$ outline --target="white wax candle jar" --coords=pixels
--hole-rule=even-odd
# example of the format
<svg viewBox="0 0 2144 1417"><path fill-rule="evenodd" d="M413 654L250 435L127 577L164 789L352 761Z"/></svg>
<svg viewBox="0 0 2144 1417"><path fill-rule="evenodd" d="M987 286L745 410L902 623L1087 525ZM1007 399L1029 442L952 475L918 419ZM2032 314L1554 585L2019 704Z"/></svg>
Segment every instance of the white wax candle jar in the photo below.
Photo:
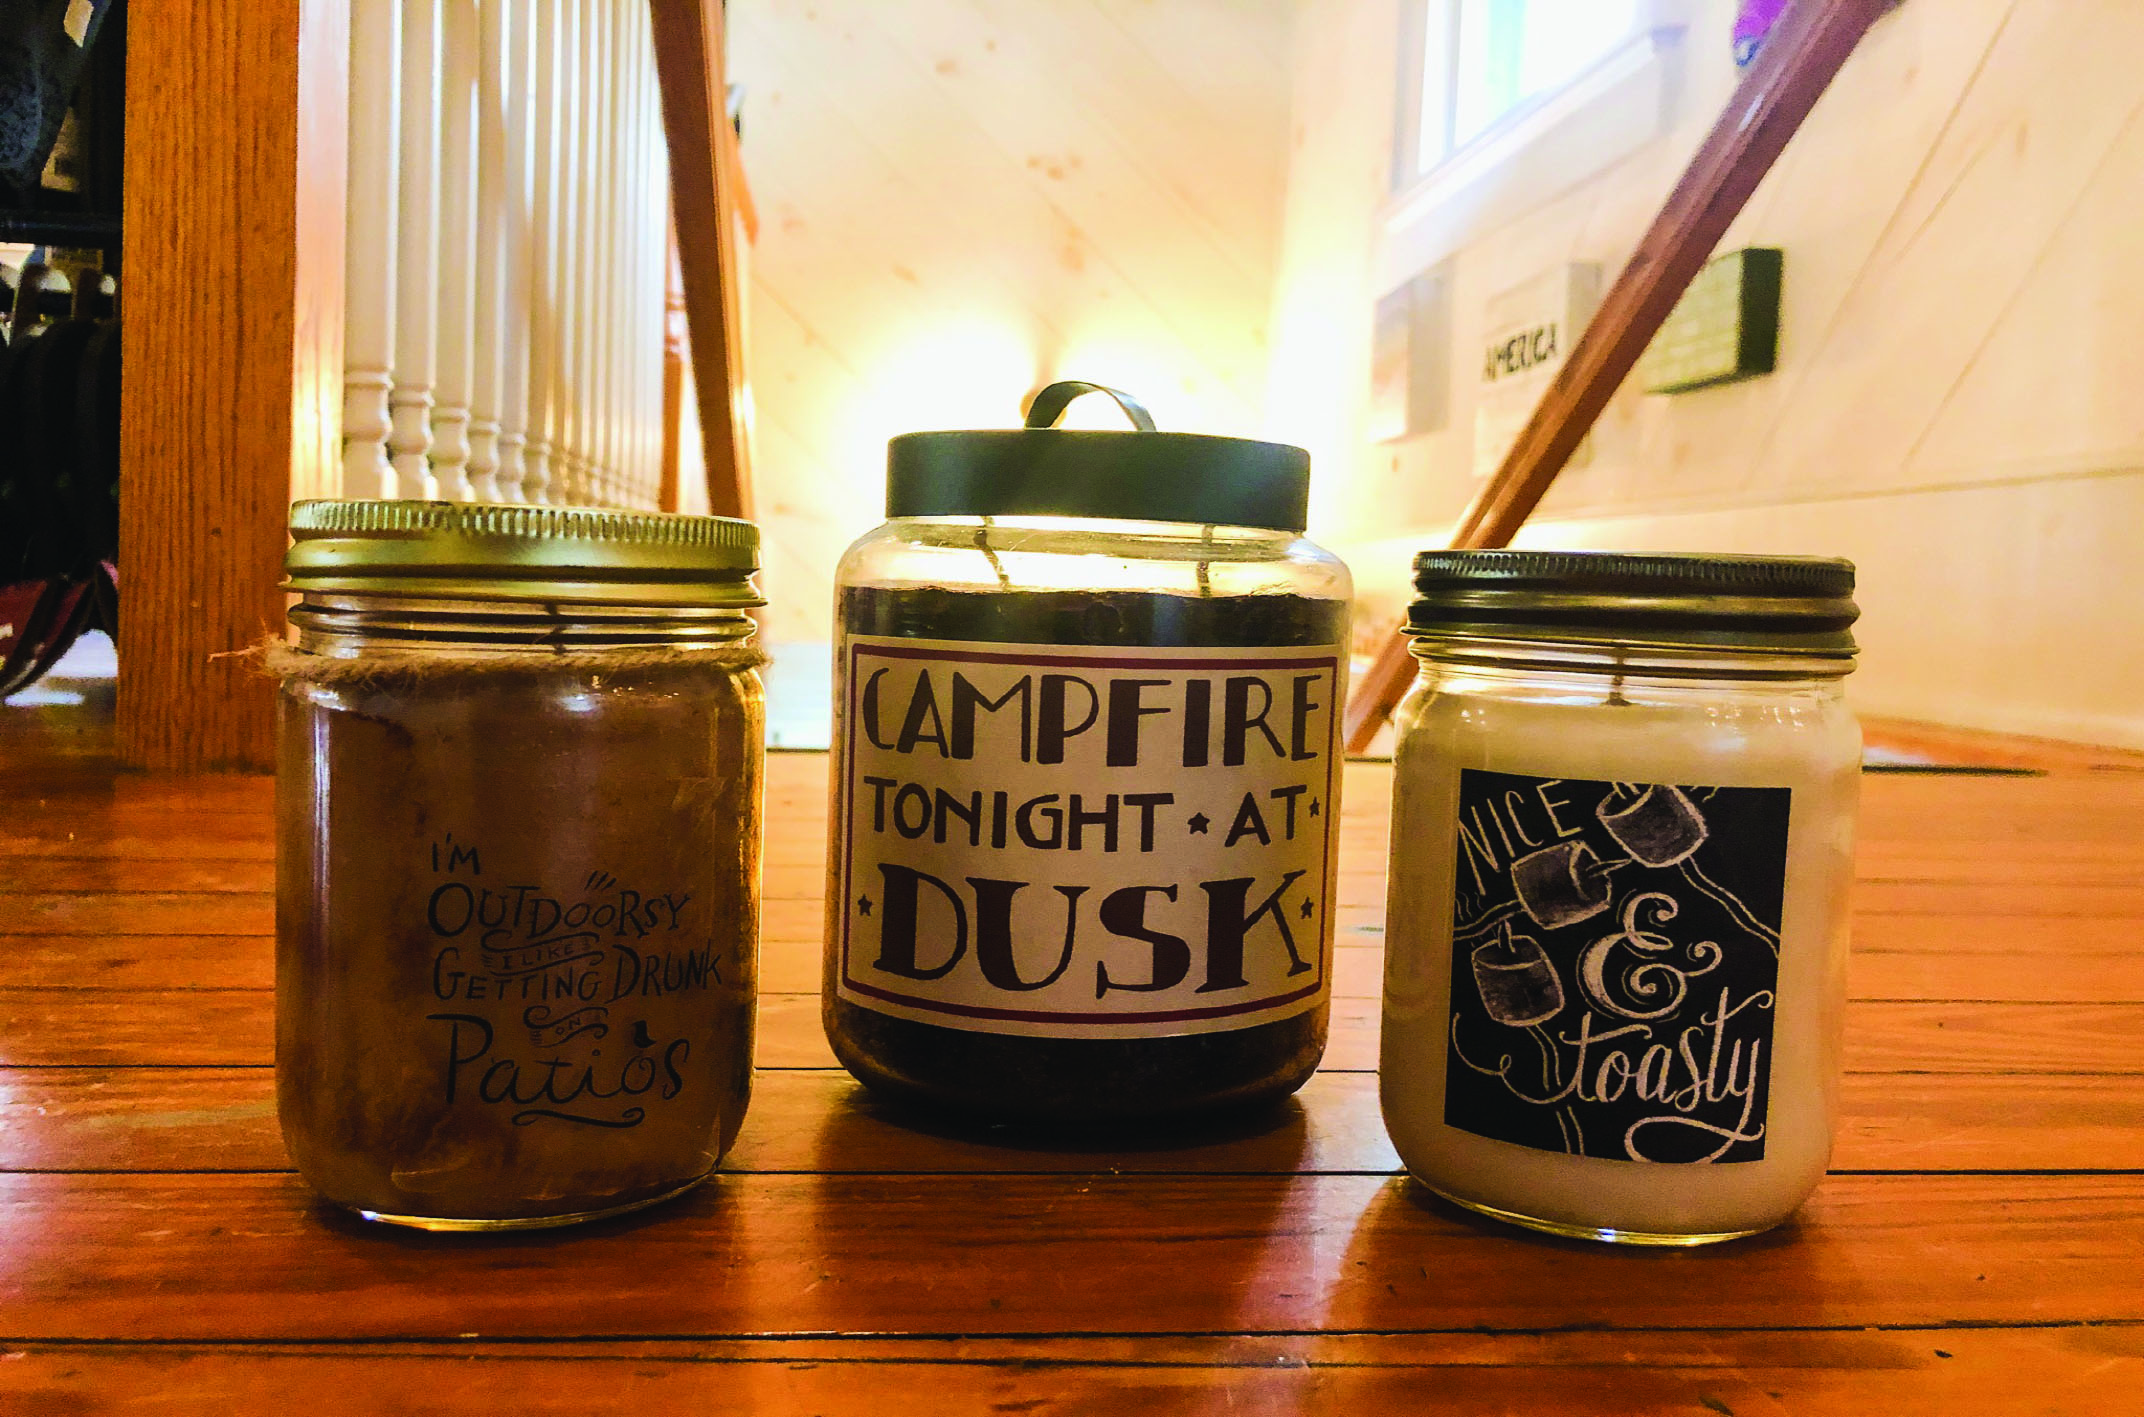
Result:
<svg viewBox="0 0 2144 1417"><path fill-rule="evenodd" d="M1840 1076L1847 910L1861 737L1839 689L1854 657L1851 564L1817 559L1498 551L1424 553L1416 562L1417 601L1409 628L1422 673L1399 713L1381 1067L1384 1120L1409 1171L1447 1199L1500 1219L1560 1234L1631 1243L1696 1244L1757 1232L1782 1222L1815 1188L1828 1163Z"/></svg>

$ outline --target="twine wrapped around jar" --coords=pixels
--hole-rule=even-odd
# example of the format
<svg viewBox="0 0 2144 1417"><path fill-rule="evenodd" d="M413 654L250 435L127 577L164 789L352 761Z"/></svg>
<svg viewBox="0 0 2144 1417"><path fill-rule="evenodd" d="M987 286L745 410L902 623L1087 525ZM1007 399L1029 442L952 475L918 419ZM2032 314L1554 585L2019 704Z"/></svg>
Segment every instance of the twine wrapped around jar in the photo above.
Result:
<svg viewBox="0 0 2144 1417"><path fill-rule="evenodd" d="M338 685L425 681L467 675L602 675L606 677L668 671L702 671L729 674L765 667L771 658L755 645L743 644L698 648L652 647L600 650L483 649L464 652L378 648L351 655L323 655L306 650L280 639L265 640L255 649L262 671L282 680Z"/></svg>

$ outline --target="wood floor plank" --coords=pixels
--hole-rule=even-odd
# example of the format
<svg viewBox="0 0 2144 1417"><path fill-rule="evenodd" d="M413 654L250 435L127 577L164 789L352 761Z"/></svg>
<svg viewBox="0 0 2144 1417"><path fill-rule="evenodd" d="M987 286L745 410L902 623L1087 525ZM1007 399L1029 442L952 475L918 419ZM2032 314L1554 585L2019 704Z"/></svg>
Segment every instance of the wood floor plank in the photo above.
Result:
<svg viewBox="0 0 2144 1417"><path fill-rule="evenodd" d="M2025 962L2035 969L2043 960L2094 954L2134 958L2144 953L2144 925L2132 920L2047 916L1990 917L1964 914L1917 914L1865 915L1857 913L1851 926L1855 949L1901 953L1912 952L1947 957L1987 953Z"/></svg>
<svg viewBox="0 0 2144 1417"><path fill-rule="evenodd" d="M46 935L272 935L274 930L274 898L266 894L155 892L90 894L66 892L19 892L0 896L0 929L12 933Z"/></svg>
<svg viewBox="0 0 2144 1417"><path fill-rule="evenodd" d="M2144 933L2144 883L2086 885L2038 882L1986 884L1966 882L1859 880L1853 890L1853 906L1857 918L1887 915L1944 915L2007 919L2022 916L2121 919Z"/></svg>
<svg viewBox="0 0 2144 1417"><path fill-rule="evenodd" d="M2144 1004L1916 1002L1858 1001L1849 1005L1845 1052L1850 1072L2144 1074ZM265 990L0 989L0 1066L239 1066L272 1062L273 995ZM759 1003L758 1063L765 1068L836 1067L820 1028L818 994L762 992ZM1333 1002L1331 1030L1323 1066L1331 1071L1368 1071L1377 1068L1379 1007L1375 997L1339 997Z"/></svg>
<svg viewBox="0 0 2144 1417"><path fill-rule="evenodd" d="M2046 930L2015 950L1959 948L1937 949L1933 933L1899 933L1884 921L1862 921L1849 963L1849 996L1859 1000L1950 999L1985 1002L2144 1003L2144 948L2091 949L2068 947L2060 932ZM273 988L273 941L266 935L0 935L0 987L134 989ZM759 986L766 993L814 993L819 987L823 946L816 934L810 939L762 941ZM1338 997L1376 999L1381 991L1383 933L1353 928L1337 935L1333 986ZM1984 922L1960 924L1961 937ZM2018 955L2032 953L2030 967L2020 967Z"/></svg>
<svg viewBox="0 0 2144 1417"><path fill-rule="evenodd" d="M2057 952L2033 958L2027 967L2015 956L1993 952L1952 954L1895 952L1856 948L1848 960L1848 991L1855 1000L1932 1000L2066 1003L2144 1003L2144 950L2105 954Z"/></svg>
<svg viewBox="0 0 2144 1417"><path fill-rule="evenodd" d="M2136 886L2139 874L2139 848L2133 843L2118 841L2027 843L2013 844L1998 852L1978 844L1861 841L1856 852L1857 880L1996 885Z"/></svg>
<svg viewBox="0 0 2144 1417"><path fill-rule="evenodd" d="M1864 738L1869 744L1939 762L1966 764L2006 764L2053 770L2112 768L2144 771L2144 753L2033 737L1995 734L1911 720L1872 717L1863 719Z"/></svg>
<svg viewBox="0 0 2144 1417"><path fill-rule="evenodd" d="M141 892L96 894L20 892L0 896L0 934L103 936L117 934L184 935L256 935L272 938L276 925L273 895L211 892ZM819 901L765 901L762 910L762 933L772 939L819 940L823 935L823 907Z"/></svg>
<svg viewBox="0 0 2144 1417"><path fill-rule="evenodd" d="M26 989L0 988L0 1066L111 1065L158 1066L244 1066L273 1061L273 992L268 990L228 990Z"/></svg>
<svg viewBox="0 0 2144 1417"><path fill-rule="evenodd" d="M2005 1171L2058 1170L2144 1171L2144 1089L2133 1075L2001 1075L1951 1074L1916 1076L1858 1072L1843 1078L1840 1128L1831 1163L1836 1170Z"/></svg>
<svg viewBox="0 0 2144 1417"><path fill-rule="evenodd" d="M1852 1073L2144 1073L2144 1007L2131 1004L1984 1004L1937 1002L1866 1002L1849 1004L1846 1037L1846 1068Z"/></svg>
<svg viewBox="0 0 2144 1417"><path fill-rule="evenodd" d="M266 810L218 812L191 810L146 813L115 807L44 808L18 816L0 829L0 856L75 858L163 857L168 858L273 857L272 829Z"/></svg>
<svg viewBox="0 0 2144 1417"><path fill-rule="evenodd" d="M215 892L273 896L274 866L271 857L219 858L81 856L77 857L0 855L0 897L25 893L100 894L118 892ZM0 898L0 911L7 907Z"/></svg>
<svg viewBox="0 0 2144 1417"><path fill-rule="evenodd" d="M839 1066L826 1040L821 1019L821 999L816 991L809 993L785 995L762 993L758 999L755 1062L761 1068L835 1068Z"/></svg>
<svg viewBox="0 0 2144 1417"><path fill-rule="evenodd" d="M2144 893L2115 887L2080 888L2069 892L2005 889L2006 904L1992 897L1976 906L1974 893L1963 888L1915 885L1862 888L1855 896L1856 935L1872 944L1894 940L1964 938L1959 949L2012 949L2017 940L2109 952L2133 949L2144 934L2144 914L2133 913L2133 903L2144 903ZM267 891L17 891L0 893L0 935L273 935L275 903ZM815 896L766 899L762 909L762 938L770 941L811 943L823 939L824 906ZM1335 921L1340 930L1383 930L1384 902L1339 906ZM2096 906L2087 896L2105 897Z"/></svg>
<svg viewBox="0 0 2144 1417"><path fill-rule="evenodd" d="M884 1105L838 1070L762 1070L742 1135L723 1165L737 1172L1203 1172L1272 1174L1397 1171L1400 1164L1383 1129L1375 1073L1324 1072L1270 1116L1203 1125L1180 1124L1125 1138L1104 1136L1083 1143L1057 1133L979 1126ZM2144 1089L2127 1076L1906 1076L1855 1073L1846 1078L1834 1167L1843 1171L2144 1171ZM254 1068L0 1069L0 1170L134 1171L290 1169L275 1123L273 1072Z"/></svg>
<svg viewBox="0 0 2144 1417"><path fill-rule="evenodd" d="M226 858L196 860L151 857L121 861L0 858L0 935L273 934L272 862ZM1855 938L1868 948L1899 948L1893 941L1948 940L1962 950L2041 948L2055 951L2136 952L2144 934L2144 887L2106 885L1977 887L1953 884L1882 882L1856 887ZM818 868L787 867L768 872L787 883L763 900L762 936L770 942L815 943L823 938L824 916ZM1382 931L1385 904L1380 890L1339 895L1341 927Z"/></svg>
<svg viewBox="0 0 2144 1417"><path fill-rule="evenodd" d="M1088 1143L925 1118L875 1101L836 1068L817 1023L827 758L769 757L759 1083L724 1178L670 1208L568 1234L462 1240L380 1232L320 1208L286 1166L273 1111L270 784L265 778L163 780L115 774L93 734L5 781L18 810L0 825L0 1065L0 1094L0 1303L0 1412L203 1410L634 1412L677 1410L1410 1411L1431 1403L1488 1411L1947 1413L1963 1409L2127 1412L2144 1377L2144 775L2061 760L2045 778L1873 775L1865 780L1842 1118L1832 1175L1792 1227L1704 1254L1639 1254L1533 1239L1463 1216L1401 1179L1377 1110L1376 1043L1391 767L1351 765L1342 801L1335 1025L1325 1073L1268 1118Z"/></svg>
<svg viewBox="0 0 2144 1417"><path fill-rule="evenodd" d="M1593 1412L1607 1415L1793 1412L1811 1417L1954 1417L1959 1411L2123 1412L2144 1380L2144 1340L2128 1327L1786 1334L1296 1335L1230 1339L796 1340L721 1343L576 1345L542 1355L491 1344L382 1350L83 1346L15 1348L0 1365L0 1399L27 1417L191 1411L426 1414L496 1409L503 1392L524 1417L585 1417L590 1414L827 1412L1016 1412L1051 1417L1108 1412L1267 1414L1407 1412L1435 1408L1490 1413Z"/></svg>
<svg viewBox="0 0 2144 1417"><path fill-rule="evenodd" d="M273 1062L274 1002L272 990L0 989L0 1066L258 1066ZM759 1000L758 1063L760 1067L836 1067L819 1022L819 997L814 994L762 994Z"/></svg>
<svg viewBox="0 0 2144 1417"><path fill-rule="evenodd" d="M146 992L197 989L273 989L275 944L272 936L246 934L186 935L115 934L111 935L0 935L0 987L48 989L112 988Z"/></svg>
<svg viewBox="0 0 2144 1417"><path fill-rule="evenodd" d="M669 1336L799 1333L1250 1332L1329 1330L1802 1327L2144 1321L2135 1263L2144 1249L2144 1177L1831 1177L1788 1229L1714 1253L1631 1253L1571 1242L1534 1241L1454 1211L1402 1178L1344 1176L728 1177L657 1212L562 1234L491 1238L386 1234L319 1208L295 1177L0 1175L0 1220L11 1240L0 1295L11 1337L121 1340Z"/></svg>
<svg viewBox="0 0 2144 1417"><path fill-rule="evenodd" d="M733 1172L916 1173L1094 1172L1287 1174L1397 1171L1399 1164L1381 1124L1373 1074L1320 1074L1292 1101L1264 1116L1202 1124L1194 1122L1078 1141L1056 1131L985 1126L884 1105L840 1071L766 1071L759 1074L744 1130L723 1166ZM0 1070L0 1170L154 1171L161 1170L289 1170L275 1122L273 1073L267 1069Z"/></svg>
<svg viewBox="0 0 2144 1417"><path fill-rule="evenodd" d="M107 768L100 772L72 764L46 765L34 761L8 764L10 788L39 812L78 809L99 809L147 813L167 811L262 814L273 809L273 776L254 773L208 774L133 774Z"/></svg>
<svg viewBox="0 0 2144 1417"><path fill-rule="evenodd" d="M0 1170L139 1171L220 1169L282 1171L291 1168L276 1123L274 1075L270 1067L0 1069Z"/></svg>

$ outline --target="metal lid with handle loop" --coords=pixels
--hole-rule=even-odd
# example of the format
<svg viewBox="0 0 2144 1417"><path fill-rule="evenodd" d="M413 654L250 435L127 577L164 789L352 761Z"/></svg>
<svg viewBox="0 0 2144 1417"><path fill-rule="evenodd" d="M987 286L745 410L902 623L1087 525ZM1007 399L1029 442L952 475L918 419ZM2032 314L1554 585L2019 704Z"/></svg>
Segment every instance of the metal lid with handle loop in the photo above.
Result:
<svg viewBox="0 0 2144 1417"><path fill-rule="evenodd" d="M1142 403L1124 391L1084 381L1068 380L1051 384L1034 396L1023 428L918 432L889 441L887 515L894 518L1056 516L1244 527L1301 533L1306 524L1310 455L1299 447L1255 440L1159 431ZM1070 430L1053 426L1073 400L1090 392L1109 395L1133 424L1133 430Z"/></svg>

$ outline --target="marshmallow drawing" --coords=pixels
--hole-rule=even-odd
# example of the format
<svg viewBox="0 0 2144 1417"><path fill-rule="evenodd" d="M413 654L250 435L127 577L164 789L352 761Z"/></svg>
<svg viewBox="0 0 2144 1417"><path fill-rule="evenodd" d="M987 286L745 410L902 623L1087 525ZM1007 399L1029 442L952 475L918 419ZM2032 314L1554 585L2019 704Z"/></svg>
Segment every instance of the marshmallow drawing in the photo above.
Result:
<svg viewBox="0 0 2144 1417"><path fill-rule="evenodd" d="M1551 929L1583 921L1609 908L1612 899L1611 866L1602 864L1594 851L1582 841L1561 841L1513 861L1510 878L1520 905L1536 924Z"/></svg>
<svg viewBox="0 0 2144 1417"><path fill-rule="evenodd" d="M1655 868L1675 865L1694 855L1710 835L1705 820L1689 797L1673 785L1653 784L1644 786L1630 804L1611 811L1615 796L1603 801L1597 810L1598 819L1618 844L1638 863Z"/></svg>
<svg viewBox="0 0 2144 1417"><path fill-rule="evenodd" d="M1522 1029L1545 1021L1561 1011L1566 1000L1558 972L1537 939L1513 933L1507 921L1501 928L1498 937L1476 948L1471 955L1474 979L1487 1013L1495 1022Z"/></svg>

